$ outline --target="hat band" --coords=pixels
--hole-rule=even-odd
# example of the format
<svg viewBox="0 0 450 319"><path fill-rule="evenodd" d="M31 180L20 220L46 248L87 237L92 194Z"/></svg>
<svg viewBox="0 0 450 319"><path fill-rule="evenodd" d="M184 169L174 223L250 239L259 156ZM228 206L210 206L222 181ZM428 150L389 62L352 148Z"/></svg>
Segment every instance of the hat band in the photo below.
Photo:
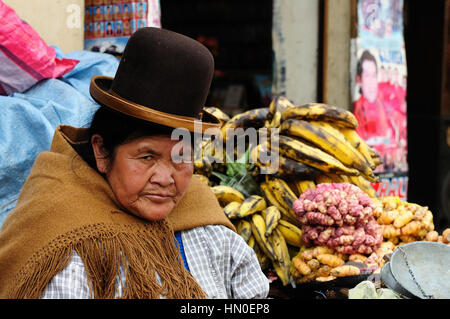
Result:
<svg viewBox="0 0 450 319"><path fill-rule="evenodd" d="M133 102L123 98L111 90L108 92L103 90L97 85L96 80L101 79L108 79L113 80L112 78L103 76L95 76L91 78L90 90L90 94L97 102L124 114L147 121L174 128L184 128L192 132L199 131L203 132L209 128L220 128L220 123L213 123L203 122L199 119L193 117L189 117L171 114L155 110Z"/></svg>

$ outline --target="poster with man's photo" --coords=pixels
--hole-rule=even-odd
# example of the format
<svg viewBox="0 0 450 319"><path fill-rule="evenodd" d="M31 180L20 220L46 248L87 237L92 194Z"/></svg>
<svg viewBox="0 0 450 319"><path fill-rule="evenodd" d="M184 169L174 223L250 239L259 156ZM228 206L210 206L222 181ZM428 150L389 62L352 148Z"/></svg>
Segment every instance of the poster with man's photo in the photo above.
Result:
<svg viewBox="0 0 450 319"><path fill-rule="evenodd" d="M383 162L375 171L381 179L380 183L373 184L379 196L398 196L406 200L408 179L407 146L407 109L406 96L407 70L406 57L403 36L403 0L358 0L358 36L354 41L352 48L352 93L353 111L359 123L357 131L362 138L377 151Z"/></svg>
<svg viewBox="0 0 450 319"><path fill-rule="evenodd" d="M159 0L85 0L85 11L84 28L85 32L84 49L89 51L104 52L120 57L131 34L140 28L148 26L161 27L160 20L160 5Z"/></svg>

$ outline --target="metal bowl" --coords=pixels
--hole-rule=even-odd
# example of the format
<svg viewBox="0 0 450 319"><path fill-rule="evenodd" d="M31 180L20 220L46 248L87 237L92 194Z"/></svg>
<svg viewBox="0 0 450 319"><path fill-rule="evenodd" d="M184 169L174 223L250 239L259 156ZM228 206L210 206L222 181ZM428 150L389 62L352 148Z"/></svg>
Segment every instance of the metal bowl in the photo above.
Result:
<svg viewBox="0 0 450 319"><path fill-rule="evenodd" d="M382 266L380 273L381 277L381 279L386 287L393 291L402 297L408 299L410 299L417 298L397 282L397 280L393 277L390 266L390 262L388 262Z"/></svg>
<svg viewBox="0 0 450 319"><path fill-rule="evenodd" d="M416 297L424 299L430 298L441 299L450 299L450 246L434 242L422 241L420 242L414 242L402 245L396 248L390 259L390 268L393 278L400 285L407 291Z"/></svg>

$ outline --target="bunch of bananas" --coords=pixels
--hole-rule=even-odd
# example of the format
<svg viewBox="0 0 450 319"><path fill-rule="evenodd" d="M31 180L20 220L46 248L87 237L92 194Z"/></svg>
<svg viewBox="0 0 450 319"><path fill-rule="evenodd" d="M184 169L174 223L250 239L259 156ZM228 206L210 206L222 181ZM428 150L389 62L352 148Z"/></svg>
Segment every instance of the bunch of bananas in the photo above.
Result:
<svg viewBox="0 0 450 319"><path fill-rule="evenodd" d="M269 140L255 147L252 152L252 158L260 168L267 167L267 163L260 162L258 154L272 150L278 151L280 155L278 169L275 175L281 178L296 181L308 181L316 184L328 182L346 182L354 184L362 189L372 197L376 197L376 193L370 183L379 180L374 174L375 168L381 164L380 158L374 149L367 144L356 132L358 124L354 115L348 110L320 103L310 103L298 106L293 105L284 96L279 96L271 102L264 127L268 129L279 128L279 137L277 141Z"/></svg>
<svg viewBox="0 0 450 319"><path fill-rule="evenodd" d="M280 279L283 285L287 285L291 279L291 256L293 252L304 246L301 239L302 233L300 228L289 221L292 220L292 215L286 215L285 202L281 205L271 195L271 200L267 200L267 196L251 195L247 197L232 187L223 185L218 185L211 188L223 209L226 216L232 221L236 228L237 233L242 236L249 246L254 249L260 263L262 270L272 266ZM278 197L282 194L277 191ZM267 191L272 194L271 190Z"/></svg>

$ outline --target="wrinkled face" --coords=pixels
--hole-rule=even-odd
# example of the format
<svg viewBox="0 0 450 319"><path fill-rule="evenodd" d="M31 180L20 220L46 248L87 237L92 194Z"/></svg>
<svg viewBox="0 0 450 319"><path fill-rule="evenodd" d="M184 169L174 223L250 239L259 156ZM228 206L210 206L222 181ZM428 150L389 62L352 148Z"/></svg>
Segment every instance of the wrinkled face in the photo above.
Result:
<svg viewBox="0 0 450 319"><path fill-rule="evenodd" d="M109 158L102 158L101 141L100 135L93 135L92 142L97 161L97 166L100 172L104 173L117 199L124 208L134 215L147 220L159 220L168 216L175 206L183 196L188 186L193 173L193 166L192 161L183 161L179 163L173 161L171 154L174 147L179 141L171 140L170 136L160 136L142 137L116 147L115 153ZM181 150L189 150L187 143Z"/></svg>

